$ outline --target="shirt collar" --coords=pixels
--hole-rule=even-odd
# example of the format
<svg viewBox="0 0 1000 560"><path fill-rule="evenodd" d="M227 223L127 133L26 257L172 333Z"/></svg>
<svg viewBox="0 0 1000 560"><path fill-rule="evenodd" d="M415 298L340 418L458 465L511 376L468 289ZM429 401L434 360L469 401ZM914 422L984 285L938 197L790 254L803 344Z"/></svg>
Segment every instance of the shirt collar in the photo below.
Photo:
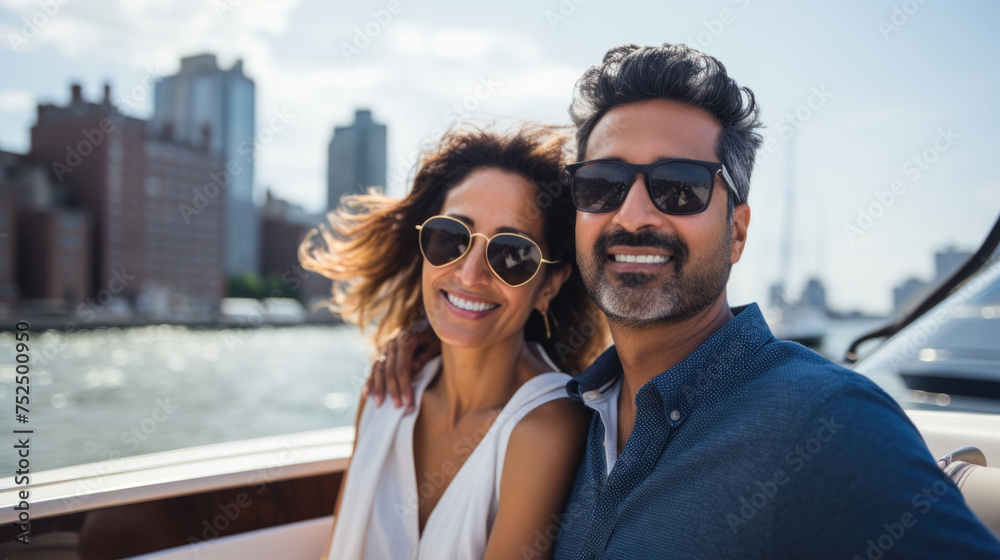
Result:
<svg viewBox="0 0 1000 560"><path fill-rule="evenodd" d="M642 404L644 394L654 390L658 394L664 408L664 417L674 426L689 415L697 403L706 398L716 398L727 395L744 383L752 376L749 368L743 366L759 348L774 339L757 303L732 308L734 317L708 338L681 362L653 378L637 392L637 403ZM582 402L584 393L591 391L606 392L623 372L615 346L611 346L584 372L568 382L566 390L571 399Z"/></svg>

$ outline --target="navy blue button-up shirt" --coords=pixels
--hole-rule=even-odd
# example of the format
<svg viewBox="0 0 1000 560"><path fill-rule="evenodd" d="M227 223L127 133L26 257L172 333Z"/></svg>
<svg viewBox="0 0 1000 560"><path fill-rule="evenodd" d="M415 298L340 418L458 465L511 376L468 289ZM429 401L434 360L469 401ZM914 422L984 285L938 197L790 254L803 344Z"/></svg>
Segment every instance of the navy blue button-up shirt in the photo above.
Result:
<svg viewBox="0 0 1000 560"><path fill-rule="evenodd" d="M957 488L936 464L916 429L896 402L866 377L835 364L800 345L774 339L756 304L732 310L736 316L681 362L645 384L637 391L635 427L609 474L603 446L607 433L598 413L593 416L584 459L579 468L556 543L556 560L603 558L858 558L875 560L893 558L1000 558L1000 543L969 510ZM623 371L614 346L566 387L572 398L580 400L585 392L607 390Z"/></svg>

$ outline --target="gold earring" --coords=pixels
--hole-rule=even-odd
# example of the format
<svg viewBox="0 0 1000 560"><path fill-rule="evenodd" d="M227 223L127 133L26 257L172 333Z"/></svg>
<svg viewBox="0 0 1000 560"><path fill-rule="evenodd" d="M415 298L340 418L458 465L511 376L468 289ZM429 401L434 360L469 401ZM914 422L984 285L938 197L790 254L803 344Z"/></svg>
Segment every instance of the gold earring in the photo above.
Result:
<svg viewBox="0 0 1000 560"><path fill-rule="evenodd" d="M546 332L546 339L551 339L551 331L548 319L548 311L547 308L544 312L540 310L543 319Z"/></svg>

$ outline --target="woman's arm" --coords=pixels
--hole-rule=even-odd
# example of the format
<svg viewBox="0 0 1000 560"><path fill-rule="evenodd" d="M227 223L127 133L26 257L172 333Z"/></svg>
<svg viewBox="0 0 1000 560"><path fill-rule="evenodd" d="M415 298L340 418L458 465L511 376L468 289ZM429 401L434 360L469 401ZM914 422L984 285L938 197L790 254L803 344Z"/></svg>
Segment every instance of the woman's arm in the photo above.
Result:
<svg viewBox="0 0 1000 560"><path fill-rule="evenodd" d="M561 526L560 519L583 453L590 415L587 409L567 399L556 399L540 406L524 417L513 430L509 441L502 471L498 512L488 541L485 560L504 560L512 558L551 558L555 543L554 538Z"/></svg>
<svg viewBox="0 0 1000 560"><path fill-rule="evenodd" d="M331 528L331 533L327 540L327 544L326 548L322 554L319 560L327 560L329 556L332 543L332 538L337 522L347 480L348 471L345 470L340 483L333 512L334 519ZM356 450L358 441L360 421L367 397L362 395L359 403L355 421L355 425L356 431L352 449L352 460L353 458L353 452ZM351 467L349 463L348 469Z"/></svg>

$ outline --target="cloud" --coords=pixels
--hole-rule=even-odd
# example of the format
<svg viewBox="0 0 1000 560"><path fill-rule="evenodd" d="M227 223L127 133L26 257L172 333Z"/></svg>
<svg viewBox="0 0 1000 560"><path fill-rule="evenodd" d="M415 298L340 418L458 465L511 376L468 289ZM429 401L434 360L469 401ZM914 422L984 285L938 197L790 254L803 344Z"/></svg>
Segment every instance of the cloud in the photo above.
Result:
<svg viewBox="0 0 1000 560"><path fill-rule="evenodd" d="M15 113L19 112L30 111L34 106L35 98L33 94L27 91L15 89L0 90L0 112L10 112Z"/></svg>
<svg viewBox="0 0 1000 560"><path fill-rule="evenodd" d="M484 28L437 28L426 25L403 21L391 23L391 33L387 34L387 40L396 54L419 57L423 60L458 61L476 62L491 59L514 61L520 64L529 64L536 63L542 59L542 51L537 42L519 34Z"/></svg>
<svg viewBox="0 0 1000 560"><path fill-rule="evenodd" d="M108 0L104 2L82 2L74 0L56 0L60 7L30 41L31 48L50 44L66 57L76 59L93 56L140 68L157 63L164 64L176 59L177 53L208 49L224 54L258 55L269 50L266 35L277 36L286 33L288 16L296 1L181 0L165 3L154 0ZM0 0L1 4L17 14L30 20L42 9L37 3L23 0Z"/></svg>

